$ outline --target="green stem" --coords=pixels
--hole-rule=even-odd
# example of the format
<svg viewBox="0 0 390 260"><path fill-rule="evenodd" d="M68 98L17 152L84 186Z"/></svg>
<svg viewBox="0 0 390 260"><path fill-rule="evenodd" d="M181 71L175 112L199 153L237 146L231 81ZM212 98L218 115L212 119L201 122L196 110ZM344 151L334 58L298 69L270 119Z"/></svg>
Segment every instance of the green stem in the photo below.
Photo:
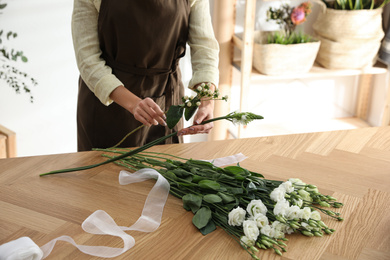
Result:
<svg viewBox="0 0 390 260"><path fill-rule="evenodd" d="M112 147L111 147L107 149L114 148L115 148L120 145L123 141L127 139L127 137L131 135L132 134L145 126L146 125L140 125L140 126L128 133L122 140Z"/></svg>
<svg viewBox="0 0 390 260"><path fill-rule="evenodd" d="M56 174L61 173L78 171L95 168L96 167L109 163L113 162L132 155L140 152L160 143L169 138L173 136L177 135L177 131L166 136L157 139L143 146L123 154L116 157L114 157L106 161L99 163L91 165L73 168L59 170L47 172L39 175L41 176Z"/></svg>

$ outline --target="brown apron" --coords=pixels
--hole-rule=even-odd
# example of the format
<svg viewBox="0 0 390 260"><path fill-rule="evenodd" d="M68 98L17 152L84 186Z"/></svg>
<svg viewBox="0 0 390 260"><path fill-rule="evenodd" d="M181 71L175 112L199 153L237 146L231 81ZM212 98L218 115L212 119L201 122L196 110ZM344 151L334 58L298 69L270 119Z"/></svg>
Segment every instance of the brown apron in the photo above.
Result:
<svg viewBox="0 0 390 260"><path fill-rule="evenodd" d="M180 58L184 56L188 34L188 25L190 10L188 0L102 0L98 22L98 32L102 57L113 70L113 74L121 80L126 88L141 98L150 97L166 112L172 104L179 104L184 93L184 89L178 64ZM115 103L108 106L103 105L89 89L80 76L77 114L78 136L78 150L83 151L95 148L106 148L115 145L129 132L141 125L132 114ZM120 147L133 147L142 145L172 132L167 127L159 126L144 127L132 135L123 143ZM165 143L176 143L180 140L175 137Z"/></svg>

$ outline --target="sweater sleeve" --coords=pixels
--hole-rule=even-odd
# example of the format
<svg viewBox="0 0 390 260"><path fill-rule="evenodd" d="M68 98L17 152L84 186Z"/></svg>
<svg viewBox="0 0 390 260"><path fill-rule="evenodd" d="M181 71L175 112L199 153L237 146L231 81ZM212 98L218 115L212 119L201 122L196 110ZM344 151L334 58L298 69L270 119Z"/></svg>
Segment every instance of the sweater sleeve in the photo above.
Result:
<svg viewBox="0 0 390 260"><path fill-rule="evenodd" d="M215 38L211 20L210 9L208 0L191 0L191 8L189 24L189 37L188 42L191 52L191 59L193 74L189 84L189 88L193 88L197 84L203 82L210 82L217 86L219 82L219 72L218 68L219 56L219 44Z"/></svg>
<svg viewBox="0 0 390 260"><path fill-rule="evenodd" d="M72 17L72 32L73 42L76 58L77 65L80 72L81 77L89 88L103 104L108 105L113 102L109 97L112 91L117 87L124 84L112 73L112 69L106 65L104 60L100 57L101 53L98 36L98 19L100 4L101 0L75 0Z"/></svg>

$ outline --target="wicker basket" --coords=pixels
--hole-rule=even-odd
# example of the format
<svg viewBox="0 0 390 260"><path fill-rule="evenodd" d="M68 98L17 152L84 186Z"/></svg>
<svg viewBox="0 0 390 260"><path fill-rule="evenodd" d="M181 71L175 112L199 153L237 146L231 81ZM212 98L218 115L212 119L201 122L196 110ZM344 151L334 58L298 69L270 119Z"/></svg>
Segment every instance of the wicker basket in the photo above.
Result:
<svg viewBox="0 0 390 260"><path fill-rule="evenodd" d="M337 10L326 8L325 3L319 2L322 10L313 26L316 37L321 41L321 46L316 59L317 63L329 69L360 69L370 67L375 63L377 55L384 33L382 27L382 9L366 10Z"/></svg>
<svg viewBox="0 0 390 260"><path fill-rule="evenodd" d="M306 73L311 69L313 65L320 46L320 41L305 43L284 45L280 44L265 44L265 36L256 31L254 47L253 66L261 73L267 75L288 75L300 73Z"/></svg>

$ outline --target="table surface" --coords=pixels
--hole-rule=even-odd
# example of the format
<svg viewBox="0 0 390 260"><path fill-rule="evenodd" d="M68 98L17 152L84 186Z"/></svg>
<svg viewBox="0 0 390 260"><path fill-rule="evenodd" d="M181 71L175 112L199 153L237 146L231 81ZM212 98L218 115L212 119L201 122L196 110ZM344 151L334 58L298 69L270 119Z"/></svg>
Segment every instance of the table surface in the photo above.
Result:
<svg viewBox="0 0 390 260"><path fill-rule="evenodd" d="M268 179L286 180L293 177L301 179L305 182L317 185L322 193L332 195L345 204L344 208L336 209L346 219L342 222L322 217L329 227L336 229L335 233L329 236L311 238L300 235L288 235L287 251L281 258L271 250L261 250L257 255L263 259L334 259L390 259L390 127L370 127L350 130L254 138L197 143L154 146L151 150L162 151L187 158L204 159L223 157L241 152L249 158L240 164L250 170L262 173ZM43 177L37 177L41 173L58 169L87 165L105 160L98 151L88 152L7 159L0 159L0 244L25 236L31 237L40 247L60 235L70 235L78 244L122 247L122 242L119 238L87 234L81 228L81 223L95 210L102 209L112 216L119 226L130 226L137 220L141 213L146 196L154 184L152 180L140 183L122 186L118 184L118 174L123 168L114 164L109 164L82 172L68 173ZM232 239L220 229L206 236L201 235L191 222L193 214L183 209L181 200L169 195L164 211L161 227L153 233L129 232L135 239L136 243L134 247L116 259L251 259L249 255ZM58 241L52 253L47 259L95 259L80 252L70 244Z"/></svg>

